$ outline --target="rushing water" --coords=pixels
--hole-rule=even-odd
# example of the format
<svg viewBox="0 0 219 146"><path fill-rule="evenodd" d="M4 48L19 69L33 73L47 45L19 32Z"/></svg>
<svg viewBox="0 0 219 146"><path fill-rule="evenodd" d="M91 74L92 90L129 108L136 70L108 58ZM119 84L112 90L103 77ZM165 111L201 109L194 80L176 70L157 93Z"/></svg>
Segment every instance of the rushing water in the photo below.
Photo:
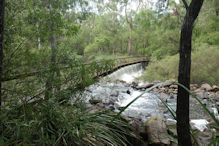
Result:
<svg viewBox="0 0 219 146"><path fill-rule="evenodd" d="M141 76L143 71L143 68L141 63L137 63L139 64L136 64L124 67L113 73L105 77L104 79L106 79L110 81L113 81L120 80L124 81L128 83L132 83L135 79L136 78Z"/></svg>
<svg viewBox="0 0 219 146"><path fill-rule="evenodd" d="M143 69L141 63L125 67L105 77L97 83L88 87L85 93L88 100L92 98L97 99L102 99L103 104L113 106L115 111L119 113L120 108L125 106L138 96L145 91L140 91L133 88L130 85L136 78L142 76ZM151 117L163 117L167 119L171 118L171 116L164 105L161 102L157 96L160 94L144 93L144 95L142 96L127 108L122 114L129 117L133 117L140 118L144 122ZM203 119L207 118L207 115L198 104L194 103L194 100L191 100L190 113L190 119ZM175 110L176 108L176 96L168 99L167 103ZM200 125L200 121L199 122Z"/></svg>

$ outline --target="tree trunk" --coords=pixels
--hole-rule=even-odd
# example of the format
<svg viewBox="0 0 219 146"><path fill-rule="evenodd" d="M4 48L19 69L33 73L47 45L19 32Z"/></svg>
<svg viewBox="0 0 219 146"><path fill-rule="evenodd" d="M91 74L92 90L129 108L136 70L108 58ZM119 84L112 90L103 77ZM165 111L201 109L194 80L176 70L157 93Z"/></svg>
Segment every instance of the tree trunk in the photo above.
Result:
<svg viewBox="0 0 219 146"><path fill-rule="evenodd" d="M132 45L132 27L130 23L129 25L129 42L128 53L129 57L131 55Z"/></svg>
<svg viewBox="0 0 219 146"><path fill-rule="evenodd" d="M216 16L219 16L219 1L218 0L214 0L214 1L215 8Z"/></svg>
<svg viewBox="0 0 219 146"><path fill-rule="evenodd" d="M50 26L50 32L51 34L50 39L51 55L50 61L50 65L51 73L50 71L49 76L46 83L46 86L45 99L47 99L51 97L53 93L53 88L55 73L57 69L56 68L56 45L55 41L54 28L54 24L52 16L53 16L52 12L52 8L50 4L50 9L49 7L51 19L50 22L51 23Z"/></svg>
<svg viewBox="0 0 219 146"><path fill-rule="evenodd" d="M190 80L191 60L191 43L193 26L194 22L196 19L199 13L203 3L203 0L192 0L192 1L188 8L187 9L183 24L181 30L180 47L179 51L180 55L179 70L178 78L178 82L182 84L188 88L190 88ZM178 89L177 100L177 109L176 113L177 117L177 126L178 142L180 146L192 146L191 137L190 138L189 119L189 93L181 87L179 85Z"/></svg>
<svg viewBox="0 0 219 146"><path fill-rule="evenodd" d="M3 52L4 36L4 12L5 4L5 0L0 0L0 16L1 14L0 19L0 108L1 110L2 95L2 89L1 91L2 87L2 81L3 65Z"/></svg>
<svg viewBox="0 0 219 146"><path fill-rule="evenodd" d="M39 33L39 24L37 23L36 25L38 34L37 41L38 45L38 49L41 49L41 39Z"/></svg>

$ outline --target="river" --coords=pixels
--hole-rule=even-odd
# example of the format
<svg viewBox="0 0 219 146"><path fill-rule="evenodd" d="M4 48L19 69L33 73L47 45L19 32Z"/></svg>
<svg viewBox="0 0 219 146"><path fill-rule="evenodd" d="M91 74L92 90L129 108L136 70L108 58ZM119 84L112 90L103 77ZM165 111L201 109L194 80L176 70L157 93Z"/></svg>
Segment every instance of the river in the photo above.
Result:
<svg viewBox="0 0 219 146"><path fill-rule="evenodd" d="M161 117L169 120L173 119L171 115L163 104L158 97L161 94L152 93L144 93L145 91L141 91L136 89L132 87L132 83L136 78L141 76L144 69L140 63L135 65L127 66L103 78L98 82L88 87L85 92L87 101L91 99L101 100L103 104L109 107L116 112L120 112L121 108L125 106L135 98L144 92L143 95L126 109L122 114L128 117L140 118L144 123L148 119L152 117ZM209 118L207 113L203 110L201 106L192 100L190 102L190 119L196 120L196 124L204 123L206 124L207 122L205 119ZM171 106L175 111L176 107L176 95L167 98L167 104ZM138 81L138 85L145 84L143 81Z"/></svg>

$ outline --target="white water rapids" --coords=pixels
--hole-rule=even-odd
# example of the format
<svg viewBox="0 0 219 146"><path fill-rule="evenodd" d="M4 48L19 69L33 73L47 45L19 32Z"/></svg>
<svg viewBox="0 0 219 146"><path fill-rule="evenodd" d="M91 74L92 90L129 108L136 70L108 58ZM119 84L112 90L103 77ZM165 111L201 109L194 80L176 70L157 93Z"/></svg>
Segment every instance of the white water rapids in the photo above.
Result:
<svg viewBox="0 0 219 146"><path fill-rule="evenodd" d="M119 112L120 108L125 106L138 96L145 91L140 91L133 88L130 85L136 78L141 76L143 71L141 63L125 67L105 77L97 83L88 87L86 94L87 100L92 99L102 99L103 104L110 105L114 107L115 112ZM144 93L144 95L137 100L126 109L122 114L129 117L133 117L140 118L144 123L148 118L155 117L163 117L169 120L171 117L166 108L155 94L149 93ZM191 120L194 126L201 131L203 131L203 127L205 128L207 124L206 120L201 116L199 109L195 106L191 113L196 116L195 120ZM170 100L168 104L174 109L176 109L176 96ZM142 81L141 84L145 84Z"/></svg>

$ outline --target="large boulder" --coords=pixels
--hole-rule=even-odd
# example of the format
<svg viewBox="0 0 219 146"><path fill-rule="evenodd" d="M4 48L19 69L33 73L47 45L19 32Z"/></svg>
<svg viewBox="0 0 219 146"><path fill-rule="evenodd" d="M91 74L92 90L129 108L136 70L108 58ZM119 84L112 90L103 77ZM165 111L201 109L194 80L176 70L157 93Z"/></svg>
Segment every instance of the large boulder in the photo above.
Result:
<svg viewBox="0 0 219 146"><path fill-rule="evenodd" d="M201 89L203 89L207 91L213 90L212 89L212 87L208 84L206 83L201 85Z"/></svg>
<svg viewBox="0 0 219 146"><path fill-rule="evenodd" d="M205 98L205 91L201 88L199 88L194 91L195 95L202 99Z"/></svg>
<svg viewBox="0 0 219 146"><path fill-rule="evenodd" d="M148 119L145 124L145 129L148 136L150 142L154 144L168 144L166 145L170 144L170 140L168 136L167 129L165 122L165 119L157 117L153 117L149 119Z"/></svg>

